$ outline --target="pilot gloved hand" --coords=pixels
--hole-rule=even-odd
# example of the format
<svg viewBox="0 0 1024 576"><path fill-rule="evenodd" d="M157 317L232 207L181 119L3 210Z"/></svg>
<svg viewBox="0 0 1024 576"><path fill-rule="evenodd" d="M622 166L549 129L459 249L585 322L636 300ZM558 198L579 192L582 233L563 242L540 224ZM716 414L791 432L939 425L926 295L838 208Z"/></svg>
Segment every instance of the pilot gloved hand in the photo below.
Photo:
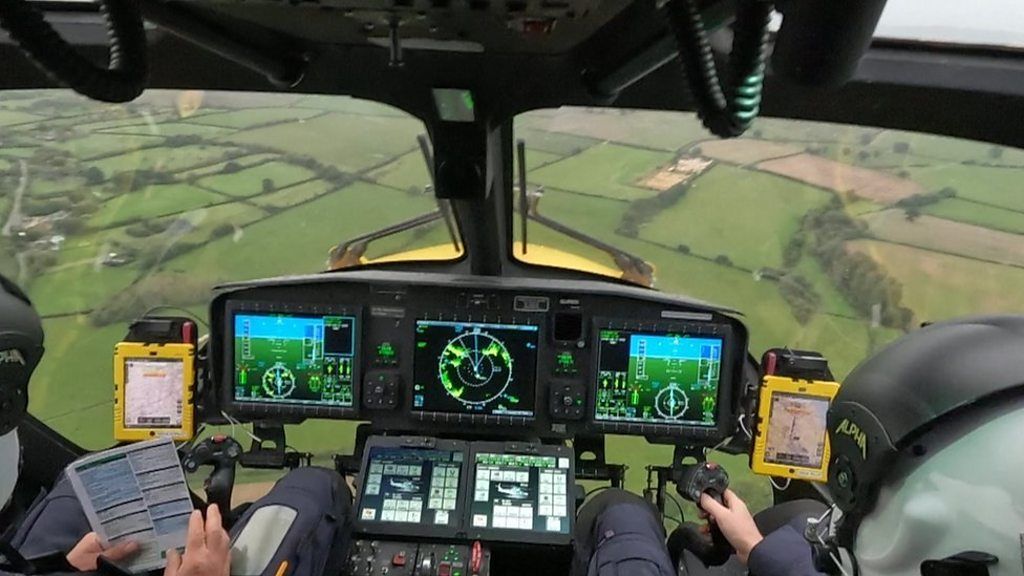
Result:
<svg viewBox="0 0 1024 576"><path fill-rule="evenodd" d="M207 509L205 522L200 511L192 511L184 555L173 549L167 552L167 564L163 576L230 576L231 548L230 539L223 527L220 511L216 505L212 504Z"/></svg>
<svg viewBox="0 0 1024 576"><path fill-rule="evenodd" d="M733 547L739 560L746 566L750 553L764 538L758 529L753 518L746 505L733 491L726 489L723 495L725 504L724 506L708 494L704 493L701 498L702 517L706 516L709 521L714 523Z"/></svg>
<svg viewBox="0 0 1024 576"><path fill-rule="evenodd" d="M66 556L67 562L78 571L87 572L96 571L98 567L98 558L102 556L111 561L116 562L130 558L139 551L138 543L131 541L123 541L104 550L98 535L94 532L90 532L83 537Z"/></svg>

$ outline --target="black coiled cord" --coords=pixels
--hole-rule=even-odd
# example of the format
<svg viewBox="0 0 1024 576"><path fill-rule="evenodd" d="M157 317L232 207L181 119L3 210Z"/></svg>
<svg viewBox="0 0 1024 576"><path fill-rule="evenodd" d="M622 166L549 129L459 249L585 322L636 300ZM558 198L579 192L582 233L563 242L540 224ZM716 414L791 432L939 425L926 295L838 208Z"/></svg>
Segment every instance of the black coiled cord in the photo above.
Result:
<svg viewBox="0 0 1024 576"><path fill-rule="evenodd" d="M106 69L94 65L59 36L40 11L26 0L0 0L0 25L39 66L59 82L92 99L115 103L131 101L140 95L145 87L148 73L145 36L142 17L134 0L100 0L101 9L106 19L109 39L109 65Z"/></svg>
<svg viewBox="0 0 1024 576"><path fill-rule="evenodd" d="M696 0L672 0L668 5L669 20L677 41L688 85L695 102L698 116L706 128L719 137L735 137L745 133L759 113L765 73L770 21L774 4L761 0L740 0L737 9L732 50L730 56L730 67L733 77L733 87L728 97L719 79L715 61Z"/></svg>

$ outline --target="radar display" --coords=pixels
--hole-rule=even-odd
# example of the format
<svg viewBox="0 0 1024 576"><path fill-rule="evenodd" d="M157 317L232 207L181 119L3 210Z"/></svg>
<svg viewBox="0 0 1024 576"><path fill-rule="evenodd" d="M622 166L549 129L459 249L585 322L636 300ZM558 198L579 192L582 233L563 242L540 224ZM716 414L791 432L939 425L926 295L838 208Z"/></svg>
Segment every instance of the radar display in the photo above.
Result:
<svg viewBox="0 0 1024 576"><path fill-rule="evenodd" d="M602 330L600 334L599 363L595 418L603 421L710 426L716 425L716 412L720 375L722 340L717 338L703 338L677 334L647 334L616 330Z"/></svg>
<svg viewBox="0 0 1024 576"><path fill-rule="evenodd" d="M246 313L235 315L235 339L234 360L235 366L234 397L236 401L281 404L300 404L331 407L350 407L354 405L353 390L355 354L355 318L351 316L326 316Z"/></svg>
<svg viewBox="0 0 1024 576"><path fill-rule="evenodd" d="M532 416L534 411L534 383L539 330L537 326L438 321L418 321L415 355L413 409L419 411L500 415Z"/></svg>

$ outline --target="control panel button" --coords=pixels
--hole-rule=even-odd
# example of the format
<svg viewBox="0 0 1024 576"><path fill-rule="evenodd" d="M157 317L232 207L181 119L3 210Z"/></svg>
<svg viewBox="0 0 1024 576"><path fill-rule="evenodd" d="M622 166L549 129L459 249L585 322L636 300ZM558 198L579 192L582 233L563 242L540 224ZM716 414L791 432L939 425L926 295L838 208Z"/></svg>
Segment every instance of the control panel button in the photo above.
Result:
<svg viewBox="0 0 1024 576"><path fill-rule="evenodd" d="M391 410L397 408L400 399L401 379L399 373L382 371L370 371L364 379L363 394L363 406L369 409L382 410Z"/></svg>
<svg viewBox="0 0 1024 576"><path fill-rule="evenodd" d="M550 386L550 399L549 408L550 414L554 419L573 420L583 419L586 405L586 387L580 382L552 382Z"/></svg>

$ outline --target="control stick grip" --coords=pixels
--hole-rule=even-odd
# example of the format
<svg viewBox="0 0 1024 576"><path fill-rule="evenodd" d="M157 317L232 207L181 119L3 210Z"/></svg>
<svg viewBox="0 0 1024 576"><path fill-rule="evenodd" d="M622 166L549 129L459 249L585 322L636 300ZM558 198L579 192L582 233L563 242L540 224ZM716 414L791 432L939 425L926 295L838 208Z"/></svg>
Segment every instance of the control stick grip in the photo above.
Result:
<svg viewBox="0 0 1024 576"><path fill-rule="evenodd" d="M677 483L677 490L681 496L700 506L701 496L706 493L724 506L724 493L729 485L729 475L719 464L704 461L700 463L688 466L684 469ZM700 546L698 550L692 550L707 566L718 566L724 564L735 551L716 524L710 522L710 541L707 546Z"/></svg>

